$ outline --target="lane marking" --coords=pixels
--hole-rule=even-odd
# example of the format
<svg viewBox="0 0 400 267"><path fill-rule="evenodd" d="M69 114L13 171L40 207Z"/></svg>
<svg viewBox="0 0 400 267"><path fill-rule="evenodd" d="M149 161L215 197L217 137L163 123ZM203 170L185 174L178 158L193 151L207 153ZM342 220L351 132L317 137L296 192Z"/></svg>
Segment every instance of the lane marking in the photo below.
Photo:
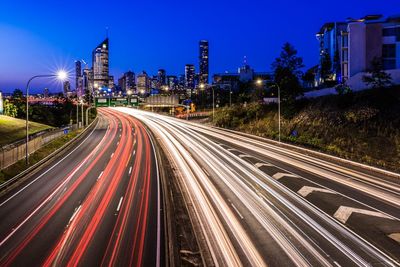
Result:
<svg viewBox="0 0 400 267"><path fill-rule="evenodd" d="M132 165L129 170L129 174L131 174L132 170Z"/></svg>
<svg viewBox="0 0 400 267"><path fill-rule="evenodd" d="M244 220L244 218L237 208L235 206L232 202L231 205L236 212L242 220L243 218Z"/></svg>
<svg viewBox="0 0 400 267"><path fill-rule="evenodd" d="M116 209L117 213L119 211L123 200L123 195L120 199L119 203L117 207L117 211Z"/></svg>
<svg viewBox="0 0 400 267"><path fill-rule="evenodd" d="M270 167L275 166L269 163L265 163L259 162L260 163L256 163L255 166L255 167L260 168L264 166Z"/></svg>
<svg viewBox="0 0 400 267"><path fill-rule="evenodd" d="M327 193L336 194L336 193L328 189L316 187L307 186L303 186L297 193L304 197L308 196L310 193L315 192L313 191Z"/></svg>
<svg viewBox="0 0 400 267"><path fill-rule="evenodd" d="M206 175L209 176L210 176L206 169L204 168L202 168Z"/></svg>
<svg viewBox="0 0 400 267"><path fill-rule="evenodd" d="M135 156L136 150L133 151L133 156Z"/></svg>
<svg viewBox="0 0 400 267"><path fill-rule="evenodd" d="M391 233L393 234L389 234L388 237L394 240L400 244L400 233Z"/></svg>
<svg viewBox="0 0 400 267"><path fill-rule="evenodd" d="M112 153L110 158L112 158L114 155L114 153Z"/></svg>
<svg viewBox="0 0 400 267"><path fill-rule="evenodd" d="M272 177L276 179L277 180L278 180L284 177L291 177L298 178L298 176L290 173L283 173L279 172L275 174Z"/></svg>
<svg viewBox="0 0 400 267"><path fill-rule="evenodd" d="M19 194L27 188L45 175L53 169L62 162L68 157L72 154L80 147L85 143L97 128L99 122L97 122L96 125L90 134L74 149L64 157L59 160L58 162L53 165L43 173L29 183L10 197L0 204L0 207L7 203L8 202ZM96 151L102 142L103 142L105 135L104 135L102 139L98 145L97 145L93 151ZM80 166L83 165L82 163Z"/></svg>
<svg viewBox="0 0 400 267"><path fill-rule="evenodd" d="M345 206L340 206L338 210L335 212L334 217L341 222L345 224L349 218L352 214L353 213L357 213L372 216L383 218L385 218L393 220L394 219L380 212L373 211L362 209Z"/></svg>
<svg viewBox="0 0 400 267"><path fill-rule="evenodd" d="M254 158L250 155L246 154L242 154L238 155L240 158Z"/></svg>
<svg viewBox="0 0 400 267"><path fill-rule="evenodd" d="M120 141L119 142L118 140L117 145L119 145Z"/></svg>
<svg viewBox="0 0 400 267"><path fill-rule="evenodd" d="M102 171L99 175L97 179L97 181L100 179L103 174L104 171Z"/></svg>
<svg viewBox="0 0 400 267"><path fill-rule="evenodd" d="M76 208L73 214L70 219L68 224L70 224L79 212L82 206L81 204L77 209Z"/></svg>
<svg viewBox="0 0 400 267"><path fill-rule="evenodd" d="M233 151L237 151L239 150L232 148L228 148L230 149L226 149L231 152Z"/></svg>

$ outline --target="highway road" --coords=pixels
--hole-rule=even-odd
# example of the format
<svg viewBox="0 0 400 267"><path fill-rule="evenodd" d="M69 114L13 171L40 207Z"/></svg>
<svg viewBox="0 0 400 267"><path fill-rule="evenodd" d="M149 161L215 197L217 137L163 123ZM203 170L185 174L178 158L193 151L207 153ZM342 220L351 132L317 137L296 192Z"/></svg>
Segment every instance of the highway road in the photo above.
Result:
<svg viewBox="0 0 400 267"><path fill-rule="evenodd" d="M158 266L162 265L164 255L163 234L163 225L158 167L151 137L141 122L131 116L106 109L99 109L99 119L93 130L72 149L35 174L0 198L0 266Z"/></svg>
<svg viewBox="0 0 400 267"><path fill-rule="evenodd" d="M205 264L224 266L400 266L400 175L374 171L358 166L351 167L334 160L325 159L259 138L147 112L126 108L114 108L114 110L132 115L147 125L165 150L178 177L182 190L186 192L186 200L189 204Z"/></svg>

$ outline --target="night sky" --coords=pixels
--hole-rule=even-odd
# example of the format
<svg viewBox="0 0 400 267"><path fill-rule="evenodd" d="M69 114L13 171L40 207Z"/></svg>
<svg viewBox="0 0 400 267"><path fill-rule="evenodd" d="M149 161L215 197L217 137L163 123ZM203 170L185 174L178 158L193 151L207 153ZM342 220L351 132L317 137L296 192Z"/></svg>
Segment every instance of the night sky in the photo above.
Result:
<svg viewBox="0 0 400 267"><path fill-rule="evenodd" d="M271 63L278 54L283 43L289 41L297 48L308 68L318 63L318 43L314 35L323 23L330 21L340 21L350 17L357 18L369 14L380 14L389 15L400 14L400 0L338 0L332 1L308 0L283 0L277 1L233 0L171 1L165 0L127 1L111 1L71 0L65 1L1 0L0 5L0 91L10 92L16 88L24 89L27 80L31 75L52 73L61 67L70 70L72 75L75 59L83 59L91 64L91 51L106 35L105 27L109 27L110 47L110 62L111 74L115 76L115 82L124 71L131 70L137 73L143 70L152 75L160 68L166 69L168 74L183 74L185 64L194 63L198 72L198 40L207 38L210 43L210 74L227 71L234 71L242 64L243 56L247 56L249 64L257 71L269 71ZM44 87L49 87L52 92L61 91L61 85L55 81L41 80L31 84L35 92L41 92ZM71 76L72 88L76 86Z"/></svg>

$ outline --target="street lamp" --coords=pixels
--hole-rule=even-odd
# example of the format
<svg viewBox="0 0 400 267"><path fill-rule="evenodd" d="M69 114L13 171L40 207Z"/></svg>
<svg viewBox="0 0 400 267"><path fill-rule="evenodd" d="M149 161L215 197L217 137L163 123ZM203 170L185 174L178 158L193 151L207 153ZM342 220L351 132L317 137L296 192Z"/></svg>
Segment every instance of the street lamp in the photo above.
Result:
<svg viewBox="0 0 400 267"><path fill-rule="evenodd" d="M278 91L278 130L279 128L278 133L278 139L280 143L281 141L281 101L280 90L281 92L280 86L276 83L275 83L271 86L277 87Z"/></svg>
<svg viewBox="0 0 400 267"><path fill-rule="evenodd" d="M26 88L26 166L28 166L29 162L29 151L28 147L29 139L29 88L30 82L36 78L50 78L54 77L61 81L67 80L68 76L67 71L61 70L54 74L42 75L37 75L30 78L27 83Z"/></svg>
<svg viewBox="0 0 400 267"><path fill-rule="evenodd" d="M280 91L281 91L280 87L277 83L273 82L272 83L271 87L277 87L278 91L278 139L280 143L281 141L281 102ZM263 83L264 82L260 79L259 78L256 82L257 85L262 85Z"/></svg>
<svg viewBox="0 0 400 267"><path fill-rule="evenodd" d="M131 105L130 100L130 98L132 94L132 90L128 90L127 92L128 98L128 106Z"/></svg>

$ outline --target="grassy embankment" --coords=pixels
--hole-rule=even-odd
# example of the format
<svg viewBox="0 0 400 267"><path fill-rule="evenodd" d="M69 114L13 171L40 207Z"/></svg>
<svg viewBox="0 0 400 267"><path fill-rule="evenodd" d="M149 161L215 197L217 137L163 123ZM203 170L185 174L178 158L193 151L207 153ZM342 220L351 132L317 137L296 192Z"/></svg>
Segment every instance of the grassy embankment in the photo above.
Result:
<svg viewBox="0 0 400 267"><path fill-rule="evenodd" d="M2 115L0 115L0 147L14 142L25 138L26 134L26 121L21 119L14 118ZM47 125L34 122L29 122L29 134L33 134L42 131L53 128L53 127Z"/></svg>
<svg viewBox="0 0 400 267"><path fill-rule="evenodd" d="M400 87L388 89L372 90L340 96L326 96L311 100L302 100L296 103L296 107L290 109L282 104L282 140L348 159L399 172L400 168ZM266 106L254 103L243 107L234 106L230 108L223 108L217 111L215 125L270 138L277 139L278 133L278 124L277 105Z"/></svg>
<svg viewBox="0 0 400 267"><path fill-rule="evenodd" d="M80 129L62 136L52 141L29 156L29 166L31 166L38 162L53 152L61 147L69 141L78 135L83 129ZM21 172L26 169L25 159L19 161L11 166L0 171L0 183L4 182L13 177ZM44 125L36 123L37 127L36 129L46 129L51 127ZM6 131L5 130L2 123L0 126L0 134ZM16 137L13 138L9 137L9 140L16 140ZM19 133L16 130L15 133ZM9 133L11 132L7 131Z"/></svg>

